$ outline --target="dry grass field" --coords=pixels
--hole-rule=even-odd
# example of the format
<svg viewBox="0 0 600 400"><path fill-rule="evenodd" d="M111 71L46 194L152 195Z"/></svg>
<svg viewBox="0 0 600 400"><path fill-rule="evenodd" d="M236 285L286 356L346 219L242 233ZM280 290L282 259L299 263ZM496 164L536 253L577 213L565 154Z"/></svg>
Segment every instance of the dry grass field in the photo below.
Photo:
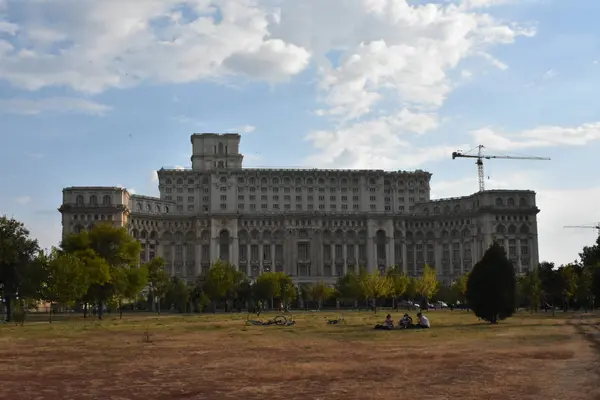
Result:
<svg viewBox="0 0 600 400"><path fill-rule="evenodd" d="M327 325L324 318L337 316L335 312L295 313L296 327L245 327L246 314L178 316L127 315L121 320L110 318L100 322L75 316L52 324L36 322L20 327L0 325L0 357L2 368L0 398L12 399L328 399L486 399L557 399L561 400L600 399L598 380L600 341L597 316L529 314L520 314L495 326L480 323L471 313L433 310L428 314L434 328L424 331L374 331L371 326L385 317L385 311L378 314L345 312L346 325Z"/></svg>

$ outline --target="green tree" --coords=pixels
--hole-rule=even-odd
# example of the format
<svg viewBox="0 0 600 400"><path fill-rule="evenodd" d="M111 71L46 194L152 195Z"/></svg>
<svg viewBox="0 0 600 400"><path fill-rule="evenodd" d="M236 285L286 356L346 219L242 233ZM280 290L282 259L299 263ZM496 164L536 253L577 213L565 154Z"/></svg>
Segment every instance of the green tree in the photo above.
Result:
<svg viewBox="0 0 600 400"><path fill-rule="evenodd" d="M562 266L559 270L560 277L562 278L562 285L563 307L563 311L567 312L569 308L569 304L571 300L576 293L578 280L578 275L574 265L565 265L567 266Z"/></svg>
<svg viewBox="0 0 600 400"><path fill-rule="evenodd" d="M212 265L204 279L204 291L213 303L213 310L215 310L216 302L233 300L236 287L244 280L245 276L243 273L237 270L230 264L219 259L214 265Z"/></svg>
<svg viewBox="0 0 600 400"><path fill-rule="evenodd" d="M451 287L454 295L463 305L466 301L467 284L469 276L469 273L466 273L453 282Z"/></svg>
<svg viewBox="0 0 600 400"><path fill-rule="evenodd" d="M119 310L119 317L122 318L123 304L124 300L129 299L134 299L139 295L142 290L148 283L148 272L146 266L143 265L139 267L135 266L118 268L113 271L112 277L112 281L114 288L114 298L117 302Z"/></svg>
<svg viewBox="0 0 600 400"><path fill-rule="evenodd" d="M131 236L124 227L115 227L107 223L94 226L90 231L86 231L66 236L61 243L61 252L76 254L87 252L91 257L103 260L109 267L109 278L104 282L99 282L91 285L86 297L96 302L98 306L98 319L102 319L104 304L116 295L117 284L115 280L123 276L117 270L137 267L139 263L139 256L141 249L140 243Z"/></svg>
<svg viewBox="0 0 600 400"><path fill-rule="evenodd" d="M579 267L579 271L577 283L576 295L578 302L584 309L587 312L588 307L591 305L591 298L593 294L593 289L594 267L588 266Z"/></svg>
<svg viewBox="0 0 600 400"><path fill-rule="evenodd" d="M6 313L6 321L10 323L13 319L13 309L16 299L19 298L23 303L27 297L37 297L39 292L39 275L36 273L37 269L36 258L40 250L37 241L29 237L29 231L25 228L24 224L14 219L3 216L0 219L0 292L5 301Z"/></svg>
<svg viewBox="0 0 600 400"><path fill-rule="evenodd" d="M52 308L53 304L65 304L76 301L84 296L92 282L93 275L90 274L83 260L73 254L62 254L55 248L47 255L42 253L39 260L43 273L43 282L41 286L41 298L50 304L49 311L49 322L52 322Z"/></svg>
<svg viewBox="0 0 600 400"><path fill-rule="evenodd" d="M254 294L256 299L260 301L269 301L271 305L271 308L273 308L273 299L281 295L281 288L279 280L279 274L272 272L265 272L258 277L253 287Z"/></svg>
<svg viewBox="0 0 600 400"><path fill-rule="evenodd" d="M379 271L374 271L374 272L366 275L360 282L365 298L372 301L372 306L375 313L377 312L377 299L387 296L393 291L392 281L386 276L382 276Z"/></svg>
<svg viewBox="0 0 600 400"><path fill-rule="evenodd" d="M190 297L191 293L189 288L185 281L177 277L173 277L170 284L165 296L165 300L167 307L173 307L181 313L186 312L188 305L190 301Z"/></svg>
<svg viewBox="0 0 600 400"><path fill-rule="evenodd" d="M416 291L423 299L424 304L425 308L429 305L429 301L437 292L439 288L439 283L437 279L436 270L432 268L426 264L422 276L416 279L416 283L415 287Z"/></svg>
<svg viewBox="0 0 600 400"><path fill-rule="evenodd" d="M360 300L362 300L362 290L360 284L359 278L357 274L351 272L343 276L338 277L335 286L335 294L338 298L352 300L356 303Z"/></svg>
<svg viewBox="0 0 600 400"><path fill-rule="evenodd" d="M504 249L499 244L495 243L485 252L483 257L474 267L469 275L466 296L468 305L473 311L477 317L494 324L513 315L516 310L516 278L513 266L511 262L506 256Z"/></svg>
<svg viewBox="0 0 600 400"><path fill-rule="evenodd" d="M160 315L160 306L161 300L165 295L168 289L170 281L170 275L164 268L166 263L161 257L157 257L147 263L145 267L148 275L148 282L149 294L151 298L153 311L155 311Z"/></svg>
<svg viewBox="0 0 600 400"><path fill-rule="evenodd" d="M405 294L407 290L410 283L410 277L407 276L400 267L397 265L387 270L387 274L388 278L391 282L392 289L390 294L393 298L394 304L394 308L396 308L396 305L399 298Z"/></svg>
<svg viewBox="0 0 600 400"><path fill-rule="evenodd" d="M530 310L533 312L538 312L540 303L543 297L542 286L542 281L540 277L540 273L538 268L535 268L520 279L520 281L523 294L530 306Z"/></svg>
<svg viewBox="0 0 600 400"><path fill-rule="evenodd" d="M330 287L323 282L319 281L310 285L309 290L309 297L317 303L317 309L320 310L322 303L331 297L334 293L334 289Z"/></svg>

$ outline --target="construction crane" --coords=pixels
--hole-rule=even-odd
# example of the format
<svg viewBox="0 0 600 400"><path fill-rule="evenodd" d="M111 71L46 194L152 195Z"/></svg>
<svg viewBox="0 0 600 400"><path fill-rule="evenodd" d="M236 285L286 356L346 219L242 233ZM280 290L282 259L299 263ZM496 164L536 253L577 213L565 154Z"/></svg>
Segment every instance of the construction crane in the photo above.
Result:
<svg viewBox="0 0 600 400"><path fill-rule="evenodd" d="M598 232L598 236L600 236L600 223L599 223L595 225L587 225L569 226L564 226L564 228L570 228L587 229L596 229Z"/></svg>
<svg viewBox="0 0 600 400"><path fill-rule="evenodd" d="M540 157L513 156L499 155L491 155L483 154L483 149L486 147L482 145L478 145L478 155L473 155L464 153L460 150L452 153L452 159L461 158L475 158L477 159L476 163L478 171L479 191L481 192L485 190L484 178L483 159L505 159L528 160L550 160L550 158Z"/></svg>

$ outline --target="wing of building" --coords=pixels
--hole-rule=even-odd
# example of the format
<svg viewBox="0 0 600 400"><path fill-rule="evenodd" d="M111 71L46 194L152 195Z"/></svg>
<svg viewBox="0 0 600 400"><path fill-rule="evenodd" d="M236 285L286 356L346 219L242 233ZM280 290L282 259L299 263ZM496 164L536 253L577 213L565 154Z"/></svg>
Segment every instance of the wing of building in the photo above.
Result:
<svg viewBox="0 0 600 400"><path fill-rule="evenodd" d="M494 240L504 246L518 273L524 273L538 264L538 251L535 191L491 190L456 198L430 200L430 173L420 170L410 171L290 169L264 169L242 168L243 155L239 153L240 134L192 134L192 169L162 169L158 171L160 198L130 194L126 189L115 187L71 187L63 189L62 219L63 235L89 228L106 220L117 226L125 226L142 244L142 262L157 256L163 256L172 275L191 280L203 273L219 258L235 265L252 278L264 271L280 271L291 275L297 282L334 281L336 277L364 266L370 271L397 265L413 276L421 274L425 264L435 268L441 281L448 283L471 269Z"/></svg>

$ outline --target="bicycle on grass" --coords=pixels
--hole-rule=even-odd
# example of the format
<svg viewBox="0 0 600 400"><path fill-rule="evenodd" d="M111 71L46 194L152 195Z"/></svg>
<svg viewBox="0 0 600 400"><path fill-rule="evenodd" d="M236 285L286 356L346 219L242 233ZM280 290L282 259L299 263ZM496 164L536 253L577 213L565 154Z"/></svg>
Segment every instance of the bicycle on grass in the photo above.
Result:
<svg viewBox="0 0 600 400"><path fill-rule="evenodd" d="M250 315L249 313L247 318L246 325L263 326L268 326L273 325L284 326L293 325L295 322L290 319L289 321L285 316L281 315L276 316L272 319L265 320L259 319L258 320L250 319Z"/></svg>
<svg viewBox="0 0 600 400"><path fill-rule="evenodd" d="M334 319L327 319L327 317L325 317L327 320L327 324L342 324L340 323L346 324L346 322L342 313L338 318Z"/></svg>

